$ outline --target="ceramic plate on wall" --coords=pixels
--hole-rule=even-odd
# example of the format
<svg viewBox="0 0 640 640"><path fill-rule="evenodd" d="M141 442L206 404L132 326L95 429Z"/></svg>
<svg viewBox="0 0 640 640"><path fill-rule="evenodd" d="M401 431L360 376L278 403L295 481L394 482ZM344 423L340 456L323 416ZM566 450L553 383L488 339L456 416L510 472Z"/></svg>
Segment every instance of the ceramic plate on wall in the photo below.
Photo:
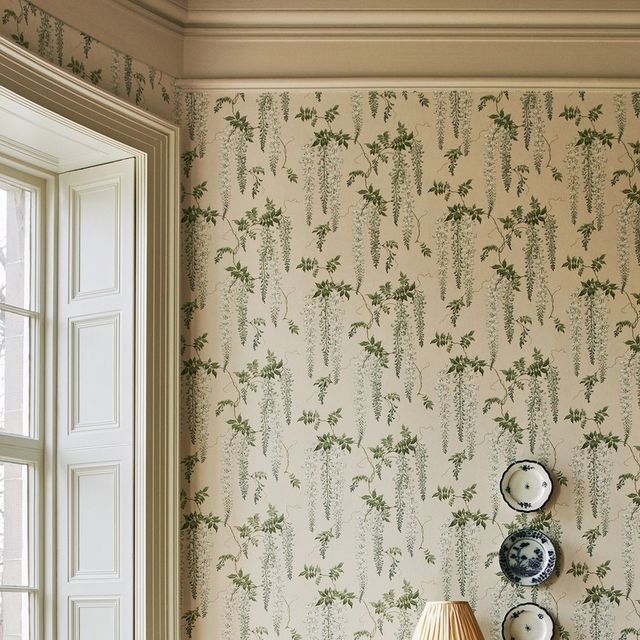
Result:
<svg viewBox="0 0 640 640"><path fill-rule="evenodd" d="M551 640L554 633L554 623L548 612L543 608L533 603L524 603L513 608L505 615L502 625L502 635L504 640Z"/></svg>
<svg viewBox="0 0 640 640"><path fill-rule="evenodd" d="M512 582L524 586L531 586L538 585L544 582L551 576L556 564L556 553L554 545L547 535L538 530L530 529L521 529L511 534L503 541L499 553L499 560L501 569L506 577Z"/></svg>
<svg viewBox="0 0 640 640"><path fill-rule="evenodd" d="M528 512L540 509L549 501L553 488L553 482L546 468L540 463L529 460L520 460L510 465L503 474L500 484L500 489L503 499L512 509L523 512Z"/></svg>

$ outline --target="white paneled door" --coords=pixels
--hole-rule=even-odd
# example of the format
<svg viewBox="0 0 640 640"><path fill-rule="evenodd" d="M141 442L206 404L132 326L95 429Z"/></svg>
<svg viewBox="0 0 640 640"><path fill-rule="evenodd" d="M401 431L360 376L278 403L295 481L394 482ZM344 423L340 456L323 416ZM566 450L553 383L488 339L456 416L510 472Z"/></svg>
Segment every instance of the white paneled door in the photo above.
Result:
<svg viewBox="0 0 640 640"><path fill-rule="evenodd" d="M57 551L58 574L57 595L58 634L59 640L133 640L133 567L134 523L133 519L134 365L134 306L135 260L134 159L128 159L61 175L58 234L59 273L58 308L58 344Z"/></svg>

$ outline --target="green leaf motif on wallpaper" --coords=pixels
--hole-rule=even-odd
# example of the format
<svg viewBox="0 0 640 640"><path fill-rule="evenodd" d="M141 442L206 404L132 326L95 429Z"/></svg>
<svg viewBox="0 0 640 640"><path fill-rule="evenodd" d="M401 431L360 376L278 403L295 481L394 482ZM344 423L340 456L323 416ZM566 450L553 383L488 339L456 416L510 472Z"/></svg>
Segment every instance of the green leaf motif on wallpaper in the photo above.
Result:
<svg viewBox="0 0 640 640"><path fill-rule="evenodd" d="M480 612L489 633L497 634L505 611L528 595L498 576L495 542L517 528L532 527L549 534L562 551L565 539L581 540L570 565L532 596L554 614L562 640L640 637L636 575L637 533L640 529L640 443L634 431L640 382L640 294L634 293L640 272L639 93L531 90L482 93L460 89L425 92L386 89L368 91L188 93L182 97L189 143L183 154L183 248L185 259L183 418L188 449L183 456L185 528L182 551L194 550L185 577L184 631L188 637L207 632L214 607L222 639L281 636L299 640L394 637L409 640L424 600L467 598ZM504 507L498 491L501 473L514 459L535 458L546 464L560 496L539 513L515 515Z"/></svg>

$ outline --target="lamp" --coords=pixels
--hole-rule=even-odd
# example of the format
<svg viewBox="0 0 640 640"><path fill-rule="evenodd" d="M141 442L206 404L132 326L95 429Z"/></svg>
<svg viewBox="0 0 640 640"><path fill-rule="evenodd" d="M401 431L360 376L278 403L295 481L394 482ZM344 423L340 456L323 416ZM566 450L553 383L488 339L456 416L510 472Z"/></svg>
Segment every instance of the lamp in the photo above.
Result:
<svg viewBox="0 0 640 640"><path fill-rule="evenodd" d="M465 601L434 601L426 604L411 640L484 640L484 637L469 603Z"/></svg>

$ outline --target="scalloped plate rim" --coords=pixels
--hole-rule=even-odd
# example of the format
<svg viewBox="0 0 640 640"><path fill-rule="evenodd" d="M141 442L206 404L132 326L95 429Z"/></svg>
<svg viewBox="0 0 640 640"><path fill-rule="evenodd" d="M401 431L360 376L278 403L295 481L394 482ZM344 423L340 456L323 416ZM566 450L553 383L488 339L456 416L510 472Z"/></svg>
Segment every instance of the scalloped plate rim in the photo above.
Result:
<svg viewBox="0 0 640 640"><path fill-rule="evenodd" d="M538 461L529 459L523 459L521 460L516 460L508 466L502 474L499 484L500 493L503 500L510 508L517 512L526 513L537 511L544 508L550 500L554 490L554 483L550 473L544 464ZM517 507L510 503L505 494L503 487L503 482L506 476L515 466L524 463L533 464L541 468L547 476L550 486L549 493L541 504L535 508L525 509Z"/></svg>
<svg viewBox="0 0 640 640"><path fill-rule="evenodd" d="M553 618L547 609L536 603L532 602L525 602L515 606L508 610L503 619L501 627L501 633L503 640L511 640L511 637L507 638L505 634L505 627L508 617L514 610L525 607L533 607L542 612L547 616L551 623L551 634L547 637L542 638L539 640L552 640L555 633L555 623Z"/></svg>
<svg viewBox="0 0 640 640"><path fill-rule="evenodd" d="M502 572L511 583L528 587L537 586L547 581L551 576L555 568L557 560L557 552L554 544L550 537L540 530L528 528L523 528L515 531L506 536L501 544L498 554L499 564ZM503 562L503 558L506 552L504 551L507 541L515 537L514 545L517 540L529 539L539 541L541 538L543 543L548 543L551 547L553 554L552 563L547 556L547 563L541 572L535 576L524 576L517 580L512 579L516 574L510 570L509 566ZM537 576L547 574L542 580L536 580ZM507 548L510 550L512 545Z"/></svg>

